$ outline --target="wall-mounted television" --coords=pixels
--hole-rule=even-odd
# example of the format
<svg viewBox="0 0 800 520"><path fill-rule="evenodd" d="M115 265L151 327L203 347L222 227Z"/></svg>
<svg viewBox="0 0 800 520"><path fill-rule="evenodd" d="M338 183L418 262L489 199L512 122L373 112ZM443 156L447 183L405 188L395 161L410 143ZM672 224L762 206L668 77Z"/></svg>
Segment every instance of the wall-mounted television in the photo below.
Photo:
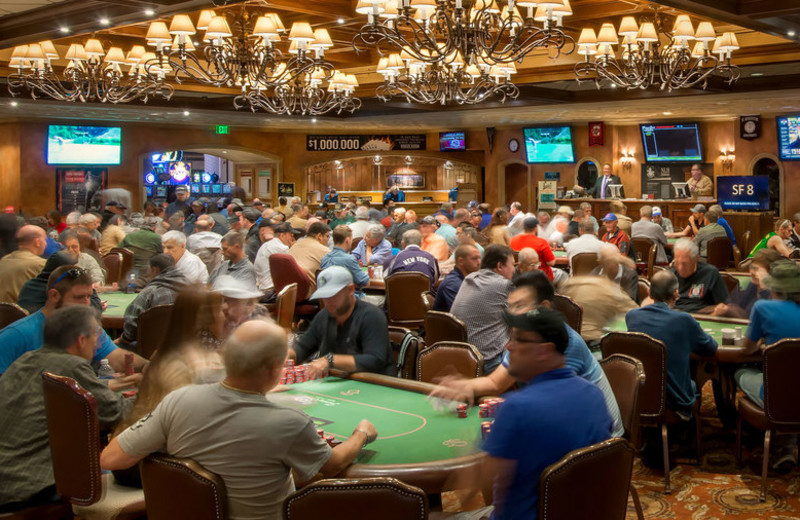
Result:
<svg viewBox="0 0 800 520"><path fill-rule="evenodd" d="M686 162L703 160L699 132L699 127L697 123L656 123L652 124L640 124L646 162Z"/></svg>
<svg viewBox="0 0 800 520"><path fill-rule="evenodd" d="M50 125L48 130L47 153L47 164L52 165L117 165L121 163L121 127L116 127Z"/></svg>
<svg viewBox="0 0 800 520"><path fill-rule="evenodd" d="M777 125L778 145L779 156L781 160L800 160L800 115L794 115L792 116L780 116L776 118Z"/></svg>
<svg viewBox="0 0 800 520"><path fill-rule="evenodd" d="M575 163L573 141L570 126L543 126L523 129L526 157L527 163Z"/></svg>
<svg viewBox="0 0 800 520"><path fill-rule="evenodd" d="M716 176L718 202L724 210L770 211L769 177L764 176Z"/></svg>
<svg viewBox="0 0 800 520"><path fill-rule="evenodd" d="M458 132L440 132L439 137L440 147L440 151L466 151L465 132L460 131Z"/></svg>

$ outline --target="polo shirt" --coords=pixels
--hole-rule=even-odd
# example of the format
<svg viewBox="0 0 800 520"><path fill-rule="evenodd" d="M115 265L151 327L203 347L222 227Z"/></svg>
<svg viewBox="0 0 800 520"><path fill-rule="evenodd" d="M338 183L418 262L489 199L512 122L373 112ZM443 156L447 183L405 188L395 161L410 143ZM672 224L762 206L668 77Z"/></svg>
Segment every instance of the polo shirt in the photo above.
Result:
<svg viewBox="0 0 800 520"><path fill-rule="evenodd" d="M569 368L561 368L541 374L529 382L522 390L508 394L498 413L483 449L491 456L515 462L514 474L501 509L495 509L492 518L499 520L528 520L538 518L539 478L543 470L570 452L609 439L611 431L611 420L605 407L601 391L593 384L577 376ZM576 497L580 495L580 490L576 490Z"/></svg>
<svg viewBox="0 0 800 520"><path fill-rule="evenodd" d="M675 309L692 313L699 311L706 307L726 302L729 292L716 267L703 263L698 263L696 272L687 278L681 278L673 267L672 271L676 274L679 284L679 297L675 305Z"/></svg>
<svg viewBox="0 0 800 520"><path fill-rule="evenodd" d="M532 234L524 233L511 238L510 245L511 249L515 251L519 251L524 248L532 248L537 252L540 262L540 270L544 272L552 282L553 274L551 266L547 263L556 259L551 249L547 240Z"/></svg>
<svg viewBox="0 0 800 520"><path fill-rule="evenodd" d="M447 223L442 223L435 233L445 239L449 247L454 248L458 245L457 231L454 227Z"/></svg>
<svg viewBox="0 0 800 520"><path fill-rule="evenodd" d="M461 286L464 279L464 275L457 266L440 282L437 289L435 301L434 300L433 310L445 312L449 312L453 302Z"/></svg>
<svg viewBox="0 0 800 520"><path fill-rule="evenodd" d="M272 239L262 244L258 251L254 265L258 289L264 291L271 291L274 287L269 262L269 257L275 253L285 253L289 251L289 246L285 245L277 236Z"/></svg>
<svg viewBox="0 0 800 520"><path fill-rule="evenodd" d="M230 260L225 260L217 267L209 278L209 284L213 284L219 276L228 275L243 282L254 289L256 288L256 277L254 267L252 263L246 255L238 263L232 264Z"/></svg>
<svg viewBox="0 0 800 520"><path fill-rule="evenodd" d="M11 364L26 352L37 350L43 345L44 338L43 334L45 318L44 313L40 310L15 322L0 330L0 374L6 372ZM94 361L98 361L105 358L117 348L104 330L98 337Z"/></svg>
<svg viewBox="0 0 800 520"><path fill-rule="evenodd" d="M767 345L774 343L782 339L800 337L800 306L789 300L759 300L753 305L750 316L750 322L746 332L747 338L755 342L763 338Z"/></svg>

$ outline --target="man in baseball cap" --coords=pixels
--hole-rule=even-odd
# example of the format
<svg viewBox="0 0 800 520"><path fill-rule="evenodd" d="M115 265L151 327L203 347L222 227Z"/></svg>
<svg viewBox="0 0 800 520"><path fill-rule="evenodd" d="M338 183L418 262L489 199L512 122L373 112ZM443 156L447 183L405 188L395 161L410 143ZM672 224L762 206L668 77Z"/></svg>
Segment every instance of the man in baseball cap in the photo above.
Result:
<svg viewBox="0 0 800 520"><path fill-rule="evenodd" d="M189 214L191 210L191 202L194 200L189 197L189 187L185 185L178 185L174 191L176 199L168 205L165 211L167 218L173 215L175 212L180 211L185 215Z"/></svg>
<svg viewBox="0 0 800 520"><path fill-rule="evenodd" d="M299 363L309 362L306 374L314 378L332 368L349 372L362 371L379 373L387 375L396 375L388 333L388 327L385 315L379 308L355 297L355 286L352 275L345 267L333 266L321 271L317 280L317 288L310 298L321 301L322 309L313 319L307 332L298 338L297 342L290 348L289 355Z"/></svg>

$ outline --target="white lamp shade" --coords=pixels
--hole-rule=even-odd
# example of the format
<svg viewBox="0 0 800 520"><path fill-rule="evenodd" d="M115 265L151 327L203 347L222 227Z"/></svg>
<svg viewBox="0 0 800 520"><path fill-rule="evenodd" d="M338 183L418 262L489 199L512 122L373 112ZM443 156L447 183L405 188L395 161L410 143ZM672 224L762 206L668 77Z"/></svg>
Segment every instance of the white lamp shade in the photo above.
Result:
<svg viewBox="0 0 800 520"><path fill-rule="evenodd" d="M40 44L32 44L28 46L26 58L32 60L42 60L46 59L45 54Z"/></svg>
<svg viewBox="0 0 800 520"><path fill-rule="evenodd" d="M169 30L170 34L175 35L182 35L187 36L196 34L195 28L189 16L184 14L178 14L173 17Z"/></svg>
<svg viewBox="0 0 800 520"><path fill-rule="evenodd" d="M296 41L291 41L288 49L288 53L293 55L298 54L299 50L298 42Z"/></svg>
<svg viewBox="0 0 800 520"><path fill-rule="evenodd" d="M348 85L351 89L356 89L359 85L357 78L354 74L347 74L346 77L346 81Z"/></svg>
<svg viewBox="0 0 800 520"><path fill-rule="evenodd" d="M52 59L58 59L59 55L53 44L51 40L47 40L39 43L41 46L44 53L47 58Z"/></svg>
<svg viewBox="0 0 800 520"><path fill-rule="evenodd" d="M134 65L139 63L142 59L146 52L145 47L140 45L134 45L128 52L126 56L126 63L129 65Z"/></svg>
<svg viewBox="0 0 800 520"><path fill-rule="evenodd" d="M117 64L126 64L125 56L121 48L117 47L111 47L105 57L104 61L108 63Z"/></svg>
<svg viewBox="0 0 800 520"><path fill-rule="evenodd" d="M192 52L196 50L191 38L185 37L183 42L185 51ZM172 49L178 49L180 43L179 41L180 35L175 35L175 36L172 42Z"/></svg>
<svg viewBox="0 0 800 520"><path fill-rule="evenodd" d="M30 45L21 45L13 48L11 59L18 58L26 58L29 46Z"/></svg>
<svg viewBox="0 0 800 520"><path fill-rule="evenodd" d="M609 23L604 23L601 28L598 34L597 39L598 44L618 45L619 39L613 24Z"/></svg>
<svg viewBox="0 0 800 520"><path fill-rule="evenodd" d="M278 29L275 23L273 18L266 16L260 16L257 20L256 24L253 30L253 35L256 36L268 38L272 36L278 35Z"/></svg>
<svg viewBox="0 0 800 520"><path fill-rule="evenodd" d="M82 44L71 44L65 56L66 60L73 60L84 61L88 59L88 57Z"/></svg>
<svg viewBox="0 0 800 520"><path fill-rule="evenodd" d="M380 74L384 74L388 72L389 72L388 63L389 58L387 57L381 57L376 68L376 72Z"/></svg>
<svg viewBox="0 0 800 520"><path fill-rule="evenodd" d="M89 39L86 44L84 48L86 53L89 57L101 57L105 55L105 52L99 40L95 39Z"/></svg>
<svg viewBox="0 0 800 520"><path fill-rule="evenodd" d="M633 16L626 16L621 21L618 33L623 36L637 36L639 29L638 24Z"/></svg>
<svg viewBox="0 0 800 520"><path fill-rule="evenodd" d="M316 48L327 49L333 47L334 45L330 36L327 30L323 28L314 30L314 39L310 46L312 48Z"/></svg>
<svg viewBox="0 0 800 520"><path fill-rule="evenodd" d="M299 42L310 42L314 40L314 33L309 23L305 22L295 22L292 26L289 36L289 40Z"/></svg>
<svg viewBox="0 0 800 520"><path fill-rule="evenodd" d="M698 58L702 57L705 53L705 47L703 42L698 41L695 44L691 54L693 58Z"/></svg>
<svg viewBox="0 0 800 520"><path fill-rule="evenodd" d="M399 70L405 67L398 53L394 53L389 56L387 65L387 69L394 70Z"/></svg>
<svg viewBox="0 0 800 520"><path fill-rule="evenodd" d="M690 40L694 39L694 29L690 21L684 21L679 24L675 29L674 34L674 38L677 40Z"/></svg>
<svg viewBox="0 0 800 520"><path fill-rule="evenodd" d="M570 4L569 0L563 0L563 6L554 7L553 10L554 13L559 13L563 16L568 16L574 14Z"/></svg>
<svg viewBox="0 0 800 520"><path fill-rule="evenodd" d="M226 38L231 36L232 34L231 30L226 18L221 15L213 17L210 21L206 34L206 38L209 39Z"/></svg>
<svg viewBox="0 0 800 520"><path fill-rule="evenodd" d="M152 22L149 27L145 38L148 42L154 44L171 42L172 38L166 25L164 22Z"/></svg>
<svg viewBox="0 0 800 520"><path fill-rule="evenodd" d="M639 43L648 42L654 42L658 41L658 37L654 26L652 22L647 22L642 24L636 39Z"/></svg>
<svg viewBox="0 0 800 520"><path fill-rule="evenodd" d="M394 19L399 17L399 11L396 5L390 2L385 5L383 12L379 12L379 17L387 19Z"/></svg>
<svg viewBox="0 0 800 520"><path fill-rule="evenodd" d="M702 22L698 25L695 37L696 40L704 42L710 42L716 40L716 32L713 26L710 22Z"/></svg>
<svg viewBox="0 0 800 520"><path fill-rule="evenodd" d="M740 49L737 38L733 32L725 32L720 36L719 45L719 49L722 51L732 51Z"/></svg>
<svg viewBox="0 0 800 520"><path fill-rule="evenodd" d="M589 28L583 28L579 38L578 45L580 46L595 45L597 42L597 37L593 29Z"/></svg>
<svg viewBox="0 0 800 520"><path fill-rule="evenodd" d="M542 0L537 3L537 7L545 9L554 9L559 8L564 6L564 0Z"/></svg>
<svg viewBox="0 0 800 520"><path fill-rule="evenodd" d="M680 24L687 22L691 24L691 20L688 14L682 14L677 16L676 17L676 18L673 25L673 33L676 31Z"/></svg>
<svg viewBox="0 0 800 520"><path fill-rule="evenodd" d="M207 30L211 19L216 16L215 12L211 10L202 10L199 16L196 28L203 31Z"/></svg>
<svg viewBox="0 0 800 520"><path fill-rule="evenodd" d="M585 44L578 46L577 54L585 56L593 56L597 54L597 44Z"/></svg>
<svg viewBox="0 0 800 520"><path fill-rule="evenodd" d="M530 8L536 8L538 4L538 0L521 0L517 2L514 4L518 7L525 8L525 9Z"/></svg>

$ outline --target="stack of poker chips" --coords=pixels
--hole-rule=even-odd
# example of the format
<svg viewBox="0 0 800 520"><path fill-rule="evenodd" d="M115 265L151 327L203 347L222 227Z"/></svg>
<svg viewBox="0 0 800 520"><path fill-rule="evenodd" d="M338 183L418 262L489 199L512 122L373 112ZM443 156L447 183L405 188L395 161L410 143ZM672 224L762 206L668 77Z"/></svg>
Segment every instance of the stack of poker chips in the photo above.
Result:
<svg viewBox="0 0 800 520"><path fill-rule="evenodd" d="M491 431L492 423L493 425L492 421L482 421L481 424L481 435L483 440L487 439Z"/></svg>
<svg viewBox="0 0 800 520"><path fill-rule="evenodd" d="M323 439L330 447L334 447L341 443L335 440L335 435L327 435L323 429L317 429L317 432L321 439Z"/></svg>
<svg viewBox="0 0 800 520"><path fill-rule="evenodd" d="M457 414L459 418L467 418L467 405L465 404L458 404L456 408Z"/></svg>
<svg viewBox="0 0 800 520"><path fill-rule="evenodd" d="M481 415L479 411L479 416L483 418L492 418L496 417L500 406L505 399L499 398L489 398L491 399L486 399L482 405L481 404L479 408L482 412L485 405L485 415Z"/></svg>
<svg viewBox="0 0 800 520"><path fill-rule="evenodd" d="M279 382L283 385L289 385L297 383L303 383L312 380L308 375L307 364L296 366L294 360L288 359L282 371L281 377Z"/></svg>

